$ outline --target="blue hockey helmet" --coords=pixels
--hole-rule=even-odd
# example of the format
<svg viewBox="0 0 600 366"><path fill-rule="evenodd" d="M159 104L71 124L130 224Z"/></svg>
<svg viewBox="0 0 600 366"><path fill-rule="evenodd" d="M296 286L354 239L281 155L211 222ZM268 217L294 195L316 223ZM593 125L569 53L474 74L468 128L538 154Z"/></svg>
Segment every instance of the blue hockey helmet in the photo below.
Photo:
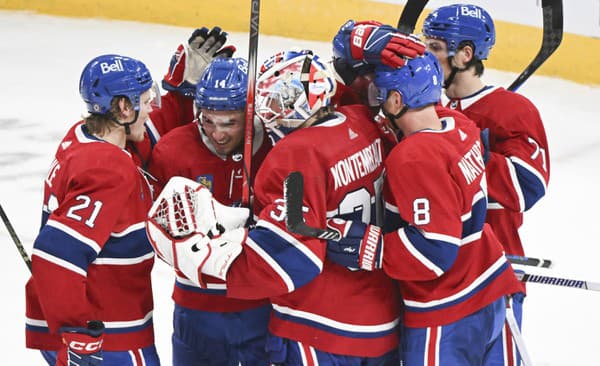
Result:
<svg viewBox="0 0 600 366"><path fill-rule="evenodd" d="M453 56L462 42L472 42L475 49L474 52L476 57L481 60L486 60L491 49L495 43L495 29L493 21L491 17L486 10L476 5L464 4L455 4L438 8L429 14L425 19L422 30L423 34L427 37L446 41L449 56Z"/></svg>
<svg viewBox="0 0 600 366"><path fill-rule="evenodd" d="M79 88L80 94L86 104L88 112L95 114L105 114L109 112L111 108L111 102L114 97L121 96L127 97L132 104L135 111L139 111L140 107L140 95L153 87L153 81L151 75L145 64L138 60L120 55L109 54L99 56L90 61L85 67L80 78Z"/></svg>
<svg viewBox="0 0 600 366"><path fill-rule="evenodd" d="M336 89L336 80L331 70L322 62L320 58L309 50L293 50L280 52L268 58L260 67L257 81L256 114L265 124L271 135L279 135L274 137L275 141L299 127L310 117L323 107L329 106Z"/></svg>
<svg viewBox="0 0 600 366"><path fill-rule="evenodd" d="M401 94L403 103L410 109L419 108L430 104L434 104L438 102L442 92L443 74L437 58L432 54L427 51L423 56L417 57L410 60L403 67L396 69L383 66L376 69L374 83L378 90L378 100L380 104L384 103L388 96L390 91L395 90Z"/></svg>
<svg viewBox="0 0 600 366"><path fill-rule="evenodd" d="M246 106L248 75L248 65L246 60L242 58L216 58L208 65L196 87L195 104L198 110L203 109L222 111L231 110L244 110Z"/></svg>
<svg viewBox="0 0 600 366"><path fill-rule="evenodd" d="M333 58L333 65L336 72L343 81L345 85L350 85L356 78L356 77L364 75L373 71L375 67L361 60L353 60L351 53L351 37L352 31L356 26L356 22L353 20L349 20L342 25L333 40ZM368 21L366 22L360 22L360 24L367 24L383 26L381 23L374 21ZM392 26L386 26L393 30Z"/></svg>

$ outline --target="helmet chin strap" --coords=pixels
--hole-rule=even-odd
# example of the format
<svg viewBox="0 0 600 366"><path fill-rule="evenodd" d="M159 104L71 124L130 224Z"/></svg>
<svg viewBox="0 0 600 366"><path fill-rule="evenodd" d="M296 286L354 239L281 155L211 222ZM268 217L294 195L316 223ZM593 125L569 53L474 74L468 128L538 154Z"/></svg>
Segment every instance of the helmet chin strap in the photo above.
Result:
<svg viewBox="0 0 600 366"><path fill-rule="evenodd" d="M469 69L474 62L474 58L472 58L469 62L464 68L460 68L456 66L454 66L452 61L453 61L454 56L450 56L452 57L448 57L448 62L451 67L451 71L450 73L444 82L443 88L446 89L451 85L454 80L455 77L458 72L463 72Z"/></svg>
<svg viewBox="0 0 600 366"><path fill-rule="evenodd" d="M130 135L131 133L130 125L134 124L137 120L139 116L139 111L138 109L135 113L134 117L131 121L127 122L119 122L111 113L110 120L112 121L119 125L120 126L124 126L126 135Z"/></svg>
<svg viewBox="0 0 600 366"><path fill-rule="evenodd" d="M395 126L394 120L397 119L401 118L407 111L408 110L408 106L407 105L403 105L401 109L397 114L393 114L385 109L383 105L380 106L381 110L385 117L392 123L392 127L395 131L399 129Z"/></svg>

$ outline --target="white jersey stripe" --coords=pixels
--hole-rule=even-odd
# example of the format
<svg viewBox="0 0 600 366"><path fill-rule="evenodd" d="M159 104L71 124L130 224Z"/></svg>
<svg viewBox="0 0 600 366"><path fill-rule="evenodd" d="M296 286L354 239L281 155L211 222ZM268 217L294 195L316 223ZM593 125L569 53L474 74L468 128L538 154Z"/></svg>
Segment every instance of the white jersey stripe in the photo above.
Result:
<svg viewBox="0 0 600 366"><path fill-rule="evenodd" d="M503 265L506 263L506 257L503 255L498 258L498 260L494 263L485 271L470 284L464 289L450 296L436 300L432 300L427 302L423 302L405 299L404 302L407 306L419 308L427 308L445 304L465 296L476 289L479 285L485 281Z"/></svg>
<svg viewBox="0 0 600 366"><path fill-rule="evenodd" d="M93 263L97 265L129 265L141 263L148 260L152 259L154 256L154 251L139 257L133 258L111 258L99 257L95 259Z"/></svg>
<svg viewBox="0 0 600 366"><path fill-rule="evenodd" d="M149 311L142 319L138 319L129 321L104 321L105 327L111 329L122 328L126 328L140 326L145 324L151 319L153 315L153 311Z"/></svg>
<svg viewBox="0 0 600 366"><path fill-rule="evenodd" d="M116 237L118 238L123 237L135 231L145 229L145 224L144 222L140 222L130 226L124 230L120 232L116 233L111 233L111 237Z"/></svg>
<svg viewBox="0 0 600 366"><path fill-rule="evenodd" d="M411 254L414 257L420 262L427 268L434 272L437 276L441 276L444 272L442 269L437 266L416 249L412 243L408 238L403 227L397 231L397 232L402 242L406 248Z"/></svg>
<svg viewBox="0 0 600 366"><path fill-rule="evenodd" d="M32 255L37 256L46 260L58 266L78 274L84 277L87 277L87 272L75 265L69 262L37 249L34 248L32 254Z"/></svg>
<svg viewBox="0 0 600 366"><path fill-rule="evenodd" d="M362 325L346 323L341 322L316 314L294 309L287 307L278 305L273 303L272 306L275 311L299 318L305 319L337 329L359 333L367 333L382 332L394 329L399 322L399 317L390 322L376 325Z"/></svg>
<svg viewBox="0 0 600 366"><path fill-rule="evenodd" d="M274 259L265 251L258 245L248 236L245 243L248 247L256 252L273 270L281 279L285 284L289 293L295 290L295 286L292 280L285 270L279 265L275 259Z"/></svg>

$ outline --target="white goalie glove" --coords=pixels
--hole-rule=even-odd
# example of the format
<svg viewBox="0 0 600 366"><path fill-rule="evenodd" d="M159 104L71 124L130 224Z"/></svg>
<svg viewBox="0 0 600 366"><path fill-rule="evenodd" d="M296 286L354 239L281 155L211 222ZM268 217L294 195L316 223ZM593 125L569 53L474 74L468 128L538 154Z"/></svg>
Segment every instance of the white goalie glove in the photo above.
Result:
<svg viewBox="0 0 600 366"><path fill-rule="evenodd" d="M213 198L210 190L198 183L183 177L172 177L164 188L149 211L146 226L147 235L158 257L174 268L178 274L187 277L203 287L201 272L224 280L230 264L241 253L241 244L245 241L246 231L244 227L249 215L249 209L230 207L221 204Z"/></svg>

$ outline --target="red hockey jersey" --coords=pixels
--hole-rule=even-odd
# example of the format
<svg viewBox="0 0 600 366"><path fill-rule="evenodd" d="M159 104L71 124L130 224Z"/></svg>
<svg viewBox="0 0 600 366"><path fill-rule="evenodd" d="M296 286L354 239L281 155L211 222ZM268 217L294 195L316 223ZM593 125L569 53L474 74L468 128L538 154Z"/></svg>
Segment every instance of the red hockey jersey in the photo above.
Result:
<svg viewBox="0 0 600 366"><path fill-rule="evenodd" d="M176 92L169 92L161 96L161 104L160 108L156 107L150 114L148 119L145 123L146 130L144 140L139 142L134 142L128 141L126 148L131 153L136 164L144 169L147 169L153 148L160 139L160 138L173 129L193 121L194 117L193 107L194 99L182 95Z"/></svg>
<svg viewBox="0 0 600 366"><path fill-rule="evenodd" d="M474 121L480 129L490 129L490 159L486 165L489 197L488 211L486 220L491 226L508 254L525 255L518 231L523 222L523 212L532 207L539 199L545 195L550 173L550 160L547 140L540 114L534 105L522 95L508 91L500 87L488 87L476 94L462 99L449 100L448 106L461 112Z"/></svg>
<svg viewBox="0 0 600 366"><path fill-rule="evenodd" d="M384 235L383 268L387 274L398 280L405 307L404 322L407 326L417 328L448 324L476 311L505 295L523 291L503 253L502 248L488 225L484 224L486 209L485 166L483 160L479 129L470 120L456 116L441 118L443 128L439 130L422 130L405 137L392 151L385 162L387 177L385 187L386 221L396 220L400 228Z"/></svg>
<svg viewBox="0 0 600 366"><path fill-rule="evenodd" d="M151 273L154 261L154 252L146 236L144 222L152 201L149 185L127 151L88 134L83 122L78 122L67 134L60 144L45 182L42 228L34 243L32 259L32 277L26 287L27 302L26 341L29 348L55 350L60 347L60 338L57 332L61 326L85 327L88 320L103 320L106 326L103 349L109 351L121 351L146 347L154 343L152 312L153 308Z"/></svg>
<svg viewBox="0 0 600 366"><path fill-rule="evenodd" d="M234 261L227 275L228 296L243 298L256 298L269 297L273 307L269 330L278 336L299 341L325 352L362 357L379 356L398 348L399 298L395 283L381 271L369 272L349 270L326 260L326 241L290 233L286 230L283 184L285 178L291 171L300 171L304 177L304 213L308 226L325 227L327 218L338 217L376 223L382 212L381 192L383 181L384 144L366 106L339 107L340 113L313 126L295 131L276 144L260 167L255 183L256 197L255 208L260 217L257 226L249 232L242 254Z"/></svg>
<svg viewBox="0 0 600 366"><path fill-rule="evenodd" d="M213 150L207 138L201 131L197 121L173 130L162 138L153 150L149 171L158 181L157 194L172 176L181 176L191 179L203 184L211 190L213 197L223 204L233 206L239 206L242 192L242 181L243 157L241 153L225 156L219 154ZM207 288L200 288L186 278L177 277L173 293L173 300L179 305L196 310L219 312L235 312L254 308L268 303L268 300L242 300L225 297L227 287L224 281L206 275ZM253 176L264 159L271 146L270 140L266 137L261 123L256 119L253 149Z"/></svg>

